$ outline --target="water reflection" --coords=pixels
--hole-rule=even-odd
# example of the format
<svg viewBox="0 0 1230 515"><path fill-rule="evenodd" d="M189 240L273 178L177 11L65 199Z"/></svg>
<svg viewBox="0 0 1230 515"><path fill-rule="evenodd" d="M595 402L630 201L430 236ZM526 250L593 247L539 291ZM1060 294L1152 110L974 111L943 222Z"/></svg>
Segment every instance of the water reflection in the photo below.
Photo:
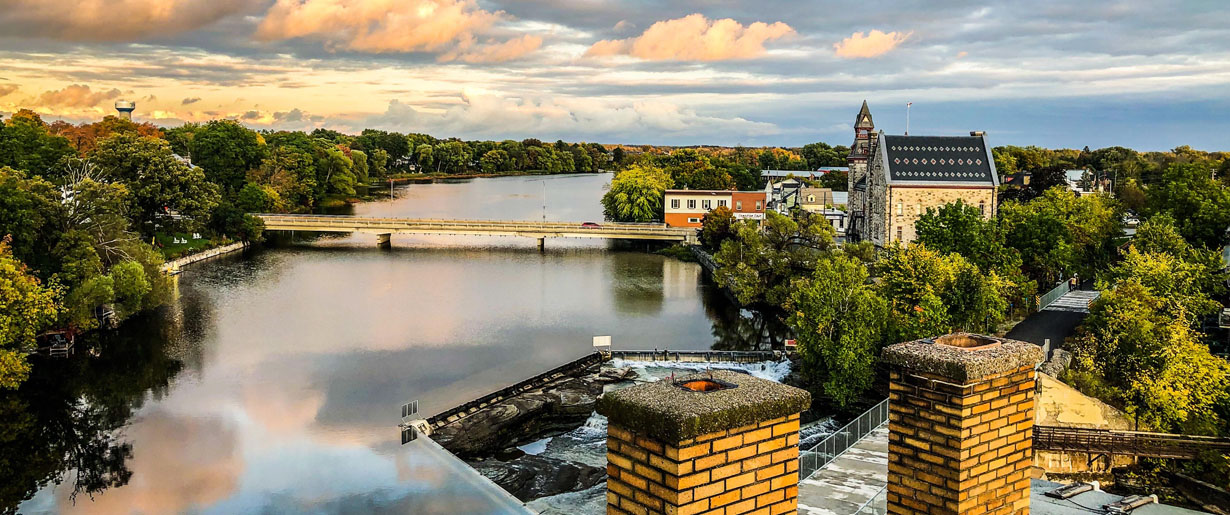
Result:
<svg viewBox="0 0 1230 515"><path fill-rule="evenodd" d="M425 413L438 412L591 351L592 335L612 334L616 348L753 348L776 334L768 323L745 320L696 265L645 253L641 248L598 241L552 240L542 253L531 239L419 237L394 237L394 248L382 251L363 235L285 243L189 268L178 278L176 299L163 310L130 320L118 331L89 336L101 356L38 361L32 379L18 392L0 393L0 506L32 513L66 511L112 512L393 511L483 504L446 479L452 473L426 448L398 445L397 405L418 398ZM397 200L358 206L355 211L419 217L452 212L455 217L488 218L501 209L533 220L543 182L512 179L466 183L404 188ZM598 219L604 176L548 179L549 218Z"/></svg>

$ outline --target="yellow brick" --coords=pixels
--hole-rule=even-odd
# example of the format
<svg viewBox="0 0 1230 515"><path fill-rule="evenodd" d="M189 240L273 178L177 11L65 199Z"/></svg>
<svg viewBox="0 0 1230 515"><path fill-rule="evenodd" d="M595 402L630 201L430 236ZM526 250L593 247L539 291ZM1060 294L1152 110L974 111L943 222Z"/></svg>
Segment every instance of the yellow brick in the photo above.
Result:
<svg viewBox="0 0 1230 515"><path fill-rule="evenodd" d="M711 472L711 479L716 482L721 479L735 475L742 471L741 464L739 463L733 463L713 469Z"/></svg>
<svg viewBox="0 0 1230 515"><path fill-rule="evenodd" d="M743 442L743 435L735 435L717 440L712 443L714 452L727 450L736 447L741 446Z"/></svg>
<svg viewBox="0 0 1230 515"><path fill-rule="evenodd" d="M773 433L772 428L764 428L757 430L747 432L743 434L743 443L748 444L761 441L772 437Z"/></svg>
<svg viewBox="0 0 1230 515"><path fill-rule="evenodd" d="M708 471L698 473L680 477L668 476L663 479L666 487L681 490L690 489L709 482L710 476Z"/></svg>
<svg viewBox="0 0 1230 515"><path fill-rule="evenodd" d="M729 460L726 452L721 452L694 459L694 468L697 470L703 470L728 463Z"/></svg>
<svg viewBox="0 0 1230 515"><path fill-rule="evenodd" d="M757 453L761 454L779 449L785 446L785 438L778 438L760 443L757 448Z"/></svg>
<svg viewBox="0 0 1230 515"><path fill-rule="evenodd" d="M758 482L742 488L741 493L742 498L746 499L750 499L768 492L770 488L769 482Z"/></svg>
<svg viewBox="0 0 1230 515"><path fill-rule="evenodd" d="M748 445L732 449L727 452L728 460L732 462L742 460L756 454L756 446Z"/></svg>
<svg viewBox="0 0 1230 515"><path fill-rule="evenodd" d="M756 507L754 499L750 499L733 504L727 506L725 512L726 515L743 515L752 512Z"/></svg>
<svg viewBox="0 0 1230 515"><path fill-rule="evenodd" d="M771 479L770 490L776 490L791 486L797 485L798 481L798 473L790 473Z"/></svg>
<svg viewBox="0 0 1230 515"><path fill-rule="evenodd" d="M736 490L720 494L710 499L710 508L723 506L741 500L740 491Z"/></svg>
<svg viewBox="0 0 1230 515"><path fill-rule="evenodd" d="M679 507L668 505L665 510L668 515L693 515L698 514L708 509L709 507L708 498L691 503Z"/></svg>
<svg viewBox="0 0 1230 515"><path fill-rule="evenodd" d="M769 492L761 495L756 498L757 505L758 507L769 506L775 503L777 503L785 499L785 494L784 490L773 490Z"/></svg>
<svg viewBox="0 0 1230 515"><path fill-rule="evenodd" d="M609 452L607 454L607 459L608 463L613 464L622 469L631 470L633 466L630 460L620 455Z"/></svg>
<svg viewBox="0 0 1230 515"><path fill-rule="evenodd" d="M705 499L719 494L725 491L724 483L720 482L716 482L700 486L692 490L691 491L694 499Z"/></svg>
<svg viewBox="0 0 1230 515"><path fill-rule="evenodd" d="M668 474L681 475L691 473L693 468L693 461L685 461L681 463L670 460L656 454L649 455L650 464L660 470Z"/></svg>
<svg viewBox="0 0 1230 515"><path fill-rule="evenodd" d="M799 422L795 420L793 421L781 423L773 426L773 436L779 436L793 432L797 433L799 429Z"/></svg>
<svg viewBox="0 0 1230 515"><path fill-rule="evenodd" d="M691 459L709 454L710 448L710 443L702 443L694 445L680 448L668 445L664 447L666 457L678 461L682 461Z"/></svg>
<svg viewBox="0 0 1230 515"><path fill-rule="evenodd" d="M755 475L751 472L746 473L728 478L725 483L726 489L730 490L739 489L752 483L755 479Z"/></svg>

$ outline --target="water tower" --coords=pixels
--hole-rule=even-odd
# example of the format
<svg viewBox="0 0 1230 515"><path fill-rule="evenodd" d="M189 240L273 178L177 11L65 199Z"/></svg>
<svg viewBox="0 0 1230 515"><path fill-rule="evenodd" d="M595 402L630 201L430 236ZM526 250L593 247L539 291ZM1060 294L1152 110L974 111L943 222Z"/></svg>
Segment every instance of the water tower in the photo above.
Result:
<svg viewBox="0 0 1230 515"><path fill-rule="evenodd" d="M120 117L127 120L131 120L131 114L135 109L135 102L124 100L117 100L115 103L115 108L119 113Z"/></svg>

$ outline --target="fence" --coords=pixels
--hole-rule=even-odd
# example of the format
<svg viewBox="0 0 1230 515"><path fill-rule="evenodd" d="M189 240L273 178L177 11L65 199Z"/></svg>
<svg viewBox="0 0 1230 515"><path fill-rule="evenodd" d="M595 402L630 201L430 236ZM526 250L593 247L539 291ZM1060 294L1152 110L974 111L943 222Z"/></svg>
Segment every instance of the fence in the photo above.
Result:
<svg viewBox="0 0 1230 515"><path fill-rule="evenodd" d="M1042 296L1039 303L1038 310L1041 310L1045 308L1056 301L1065 294L1069 292L1069 285L1067 281L1064 281L1059 283L1051 290Z"/></svg>
<svg viewBox="0 0 1230 515"><path fill-rule="evenodd" d="M888 421L888 399L885 399L808 450L800 452L800 478L805 479L809 477L816 471L844 452L872 431Z"/></svg>

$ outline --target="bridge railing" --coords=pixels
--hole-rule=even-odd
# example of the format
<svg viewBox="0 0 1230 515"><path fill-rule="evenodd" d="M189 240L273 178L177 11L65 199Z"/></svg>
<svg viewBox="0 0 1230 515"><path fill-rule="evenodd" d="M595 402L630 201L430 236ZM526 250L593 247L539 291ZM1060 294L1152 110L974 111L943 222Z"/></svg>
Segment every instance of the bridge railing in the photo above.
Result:
<svg viewBox="0 0 1230 515"><path fill-rule="evenodd" d="M519 221L422 219L398 218L375 218L334 215L314 215L310 216L270 214L257 214L266 222L275 225L309 225L339 227L382 227L435 227L520 230L555 230L609 232L630 232L650 234L676 234L694 231L694 229L668 227L661 224L628 224L614 223L602 224L596 227L586 227L580 222L541 222Z"/></svg>
<svg viewBox="0 0 1230 515"><path fill-rule="evenodd" d="M1223 438L1203 436L1071 427L1043 426L1034 426L1033 443L1035 450L1086 452L1098 454L1115 454L1162 458L1193 458L1205 451L1230 452L1230 438Z"/></svg>
<svg viewBox="0 0 1230 515"><path fill-rule="evenodd" d="M1041 296L1039 302L1038 310L1042 310L1059 299L1065 294L1069 292L1069 285L1068 281L1062 281L1049 291Z"/></svg>

